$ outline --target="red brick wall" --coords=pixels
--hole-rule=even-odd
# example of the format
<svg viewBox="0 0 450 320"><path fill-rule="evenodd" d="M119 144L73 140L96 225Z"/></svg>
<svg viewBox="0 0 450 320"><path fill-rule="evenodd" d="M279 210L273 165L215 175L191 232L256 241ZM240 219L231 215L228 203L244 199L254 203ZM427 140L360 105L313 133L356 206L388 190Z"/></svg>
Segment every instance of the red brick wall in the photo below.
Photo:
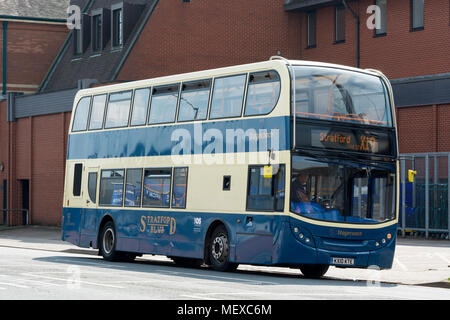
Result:
<svg viewBox="0 0 450 320"><path fill-rule="evenodd" d="M61 218L64 184L65 152L65 136L67 133L65 126L65 113L41 116L33 118L33 136L32 173L31 179L34 190L46 190L43 192L33 192L32 199L32 210L33 224L61 224Z"/></svg>
<svg viewBox="0 0 450 320"><path fill-rule="evenodd" d="M67 144L67 135L71 113L64 113L28 118L23 118L11 123L6 123L6 100L0 103L0 162L4 162L5 170L0 175L0 184L4 183L2 179L7 179L9 193L8 206L11 210L21 208L21 180L30 180L30 220L32 224L51 225L61 225L61 218L64 184L65 163ZM0 191L0 206L3 200L3 193ZM12 168L9 164L12 159Z"/></svg>
<svg viewBox="0 0 450 320"><path fill-rule="evenodd" d="M46 73L49 69L68 33L68 28L64 25L15 22L8 22L7 31L7 82L11 85L28 85L39 86ZM0 75L2 75L3 65L3 26L0 22ZM24 91L28 92L37 90L37 88L25 88L18 86L8 87L8 91ZM0 86L4 84L0 76Z"/></svg>
<svg viewBox="0 0 450 320"><path fill-rule="evenodd" d="M229 1L225 3L220 1L196 0L189 3L184 3L180 0L165 0L159 2L119 75L118 80L141 79L240 64L267 60L279 51L284 57L295 58L300 57L300 21L298 13L285 13L283 6L286 0L263 0Z"/></svg>
<svg viewBox="0 0 450 320"><path fill-rule="evenodd" d="M425 106L398 108L397 113L397 119L399 134L399 145L401 153L447 152L450 152L450 105L434 105L432 106Z"/></svg>
<svg viewBox="0 0 450 320"><path fill-rule="evenodd" d="M366 23L369 16L366 12L368 6L374 4L374 0L362 0L357 3L350 3L351 7L359 13L361 23L360 32L360 68L377 68L392 79L450 72L450 62L448 58L450 50L450 28L449 24L450 0L441 0L425 1L425 25L424 30L411 32L410 9L410 0L387 0L387 36L374 37L374 31L367 28ZM334 44L334 6L317 10L317 48L306 49L306 13L301 14L302 34L301 57L306 60L322 61L354 66L356 62L355 43L355 20L349 11L346 11L346 38L345 43Z"/></svg>

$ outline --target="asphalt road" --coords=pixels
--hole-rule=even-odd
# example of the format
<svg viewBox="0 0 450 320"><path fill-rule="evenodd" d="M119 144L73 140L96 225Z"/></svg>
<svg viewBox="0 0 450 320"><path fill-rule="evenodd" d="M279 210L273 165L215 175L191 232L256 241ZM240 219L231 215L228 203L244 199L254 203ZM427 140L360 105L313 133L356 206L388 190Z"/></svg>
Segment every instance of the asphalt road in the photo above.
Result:
<svg viewBox="0 0 450 320"><path fill-rule="evenodd" d="M331 269L324 279L314 280L303 278L298 270L275 268L242 266L234 273L221 273L203 267L199 269L178 267L165 257L142 256L133 263L114 263L108 262L97 256L95 250L81 250L76 247L55 242L54 247L42 242L0 236L0 299L26 300L98 300L140 300L144 299L179 300L292 300L355 300L410 300L414 299L429 300L450 299L450 289L385 282L376 271L366 270L373 277L359 280L345 275L335 268ZM444 247L445 253L448 248Z"/></svg>

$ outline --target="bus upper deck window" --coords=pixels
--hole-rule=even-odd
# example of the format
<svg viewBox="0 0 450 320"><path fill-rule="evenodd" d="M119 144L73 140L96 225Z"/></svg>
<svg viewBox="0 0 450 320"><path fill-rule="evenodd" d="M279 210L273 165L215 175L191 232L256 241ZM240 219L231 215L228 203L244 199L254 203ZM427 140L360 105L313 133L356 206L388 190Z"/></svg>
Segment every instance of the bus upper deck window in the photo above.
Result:
<svg viewBox="0 0 450 320"><path fill-rule="evenodd" d="M211 86L211 79L192 82L183 83L178 117L178 121L205 120L207 115L208 106Z"/></svg>
<svg viewBox="0 0 450 320"><path fill-rule="evenodd" d="M277 103L280 92L280 79L278 74L274 71L267 71L250 74L245 111L246 116L267 114L271 112Z"/></svg>
<svg viewBox="0 0 450 320"><path fill-rule="evenodd" d="M128 124L129 113L131 104L131 99L132 91L127 91L123 92L114 93L110 94L105 125L105 128L109 128L126 127Z"/></svg>
<svg viewBox="0 0 450 320"><path fill-rule="evenodd" d="M139 89L135 90L133 105L131 120L131 126L145 125L146 123L150 93L150 88Z"/></svg>
<svg viewBox="0 0 450 320"><path fill-rule="evenodd" d="M95 96L94 95L92 106L90 120L89 126L89 130L102 129L103 124L104 112L106 100L106 94Z"/></svg>
<svg viewBox="0 0 450 320"><path fill-rule="evenodd" d="M210 118L215 119L233 117L238 117L241 115L247 74L242 75L232 76L217 78L215 79L214 84L213 96L211 105Z"/></svg>
<svg viewBox="0 0 450 320"><path fill-rule="evenodd" d="M150 124L169 123L174 122L178 100L179 90L179 84L174 85L159 86L153 89L153 93L151 101L149 123Z"/></svg>
<svg viewBox="0 0 450 320"><path fill-rule="evenodd" d="M80 99L77 105L75 112L74 120L73 121L72 132L83 131L85 131L87 127L87 123L88 119L91 98L90 96L88 97L84 97Z"/></svg>

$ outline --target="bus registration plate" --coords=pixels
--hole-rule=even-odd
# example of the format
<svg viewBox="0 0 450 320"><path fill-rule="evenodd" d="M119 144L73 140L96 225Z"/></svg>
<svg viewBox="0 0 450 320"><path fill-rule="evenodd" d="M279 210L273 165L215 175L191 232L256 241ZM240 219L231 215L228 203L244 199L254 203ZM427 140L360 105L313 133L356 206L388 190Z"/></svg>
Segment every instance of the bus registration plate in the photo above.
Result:
<svg viewBox="0 0 450 320"><path fill-rule="evenodd" d="M354 265L354 258L346 258L336 257L332 257L332 264L337 265Z"/></svg>

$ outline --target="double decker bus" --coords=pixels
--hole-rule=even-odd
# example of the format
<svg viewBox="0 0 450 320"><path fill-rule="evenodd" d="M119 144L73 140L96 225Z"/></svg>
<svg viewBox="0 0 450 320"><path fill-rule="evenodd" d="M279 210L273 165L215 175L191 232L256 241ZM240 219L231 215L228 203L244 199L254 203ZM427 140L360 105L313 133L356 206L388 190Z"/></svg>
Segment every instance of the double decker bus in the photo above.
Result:
<svg viewBox="0 0 450 320"><path fill-rule="evenodd" d="M322 277L330 266L361 268L376 266L381 269L391 268L395 249L398 209L399 164L393 96L389 81L379 71L358 69L332 64L289 60L273 56L269 61L80 90L75 98L68 139L62 226L62 239L78 246L96 248L105 260L131 260L143 254L165 255L178 264L198 265L204 263L219 271L234 270L239 264L296 267L307 277Z"/></svg>

